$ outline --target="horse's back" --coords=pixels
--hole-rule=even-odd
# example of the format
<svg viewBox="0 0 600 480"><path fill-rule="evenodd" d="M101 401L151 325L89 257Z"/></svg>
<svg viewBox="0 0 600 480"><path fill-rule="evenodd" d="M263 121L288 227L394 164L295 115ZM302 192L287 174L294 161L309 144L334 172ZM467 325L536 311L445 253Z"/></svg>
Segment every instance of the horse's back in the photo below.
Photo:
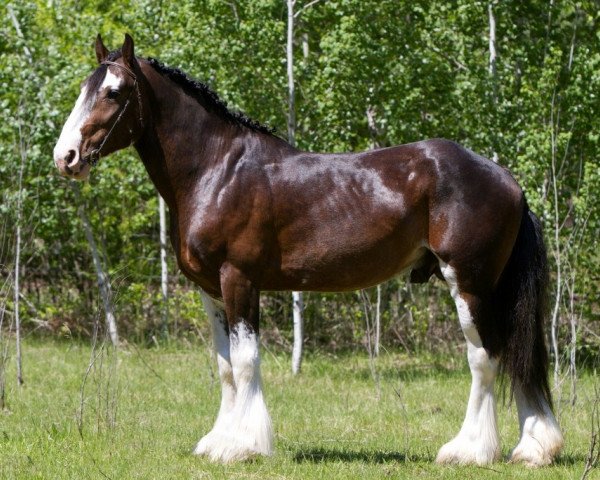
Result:
<svg viewBox="0 0 600 480"><path fill-rule="evenodd" d="M321 290L336 285L339 290L358 288L377 283L417 264L431 251L439 258L460 256L461 250L477 243L476 235L456 241L464 226L472 229L482 226L482 213L493 216L506 206L518 187L510 175L497 165L450 141L436 139L353 154L320 154L300 152L286 159L265 166L272 196L271 210L276 237L277 262L270 262L279 270L263 277L273 279L272 286L283 283L287 288Z"/></svg>

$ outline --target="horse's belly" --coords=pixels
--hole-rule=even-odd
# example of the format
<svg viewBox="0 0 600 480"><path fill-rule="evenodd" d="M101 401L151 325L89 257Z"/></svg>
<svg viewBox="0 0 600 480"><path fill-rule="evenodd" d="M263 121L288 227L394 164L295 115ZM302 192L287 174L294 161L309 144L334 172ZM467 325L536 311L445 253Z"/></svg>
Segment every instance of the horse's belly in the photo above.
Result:
<svg viewBox="0 0 600 480"><path fill-rule="evenodd" d="M320 291L342 291L368 287L386 280L408 268L425 253L426 235L423 227L415 216L392 217L380 217L378 221L372 218L356 222L329 222L326 227L322 225L301 240L297 241L293 249L282 252L280 272L272 276L274 281L265 289L290 289ZM277 287L278 282L285 287Z"/></svg>
<svg viewBox="0 0 600 480"><path fill-rule="evenodd" d="M425 251L424 247L418 247L409 252L401 251L383 251L375 255L366 255L350 257L337 262L324 265L319 270L305 271L295 283L294 290L322 291L348 291L371 287L389 279L405 271L421 258Z"/></svg>

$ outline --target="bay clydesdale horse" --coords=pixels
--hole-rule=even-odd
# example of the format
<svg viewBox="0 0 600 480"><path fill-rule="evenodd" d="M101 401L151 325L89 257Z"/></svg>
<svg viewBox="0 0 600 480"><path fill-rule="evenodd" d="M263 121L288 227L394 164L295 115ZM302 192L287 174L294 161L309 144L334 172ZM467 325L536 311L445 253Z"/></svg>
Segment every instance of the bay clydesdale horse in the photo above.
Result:
<svg viewBox="0 0 600 480"><path fill-rule="evenodd" d="M326 154L298 151L267 128L238 113L234 113L205 85L153 59L136 58L132 38L127 34L120 50L109 52L98 35L95 51L99 65L83 83L80 94L54 149L54 161L62 174L82 181L99 159L133 144L153 182L169 207L172 242L181 271L201 288L204 304L212 325L223 397L215 425L198 443L194 452L224 463L273 452L272 424L263 397L259 365L259 292L265 290L347 291L373 286L406 270L414 281L426 281L433 273L446 281L450 288L467 344L472 384L463 425L456 437L441 447L437 459L438 463L487 464L500 458L494 385L497 373L506 372L517 404L521 436L509 459L535 465L550 464L564 443L552 410L551 394L547 379L548 356L544 336L544 300L547 283L547 262L540 224L527 205L521 188L505 169L453 142L437 139L360 153Z"/></svg>

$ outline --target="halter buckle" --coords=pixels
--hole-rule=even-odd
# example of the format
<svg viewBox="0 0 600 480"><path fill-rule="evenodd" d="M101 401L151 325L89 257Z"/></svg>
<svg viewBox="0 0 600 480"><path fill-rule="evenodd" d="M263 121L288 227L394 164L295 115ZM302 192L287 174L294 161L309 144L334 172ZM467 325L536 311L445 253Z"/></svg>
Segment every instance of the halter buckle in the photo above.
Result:
<svg viewBox="0 0 600 480"><path fill-rule="evenodd" d="M100 154L99 149L95 149L90 152L88 159L88 163L92 166L96 166L99 160L100 156Z"/></svg>

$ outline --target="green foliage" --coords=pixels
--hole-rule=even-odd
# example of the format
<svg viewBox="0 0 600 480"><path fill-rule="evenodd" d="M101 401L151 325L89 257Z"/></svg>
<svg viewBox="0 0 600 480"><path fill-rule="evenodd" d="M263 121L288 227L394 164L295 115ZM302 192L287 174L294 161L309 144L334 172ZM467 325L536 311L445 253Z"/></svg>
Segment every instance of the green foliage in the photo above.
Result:
<svg viewBox="0 0 600 480"><path fill-rule="evenodd" d="M296 30L295 63L297 86L298 146L323 151L367 149L375 140L384 145L409 142L429 137L449 137L489 157L496 151L501 163L511 169L526 192L531 207L543 218L553 262L560 250L574 302L562 305L562 322L572 314L583 317L587 331L599 332L600 312L598 289L600 218L599 101L600 89L599 12L595 1L494 2L498 56L494 76L488 72L488 2L461 0L457 1L332 0L317 3L299 13ZM124 31L133 34L139 55L156 57L208 83L232 106L285 132L287 101L285 62L286 9L283 0L183 1L168 4L146 0L122 0L117 2L61 0L11 3L23 37L9 20L0 25L0 185L4 237L13 232L18 195L16 184L19 167L23 164L24 272L25 295L36 308L25 313L29 328L42 324L85 336L97 308L96 281L73 194L54 169L51 151L78 93L79 82L94 69L93 37L100 31L108 45L120 46ZM116 291L118 316L124 333L144 341L156 334L160 321L157 196L133 150L124 151L102 161L81 193ZM394 281L385 287L384 343L418 348L440 335L454 335L450 299L435 286L409 290L403 281ZM316 348L325 345L342 348L364 339L364 311L355 293L338 296L310 294L307 304L308 342ZM182 334L196 329L200 304L190 285L182 278L172 280L170 292L184 295L170 304L172 333ZM263 301L266 321L274 338L285 344L291 335L287 297L270 295ZM366 111L373 110L378 132L369 131ZM5 276L12 261L3 249L0 261ZM171 255L169 270L177 272ZM309 1L298 1L297 12Z"/></svg>

